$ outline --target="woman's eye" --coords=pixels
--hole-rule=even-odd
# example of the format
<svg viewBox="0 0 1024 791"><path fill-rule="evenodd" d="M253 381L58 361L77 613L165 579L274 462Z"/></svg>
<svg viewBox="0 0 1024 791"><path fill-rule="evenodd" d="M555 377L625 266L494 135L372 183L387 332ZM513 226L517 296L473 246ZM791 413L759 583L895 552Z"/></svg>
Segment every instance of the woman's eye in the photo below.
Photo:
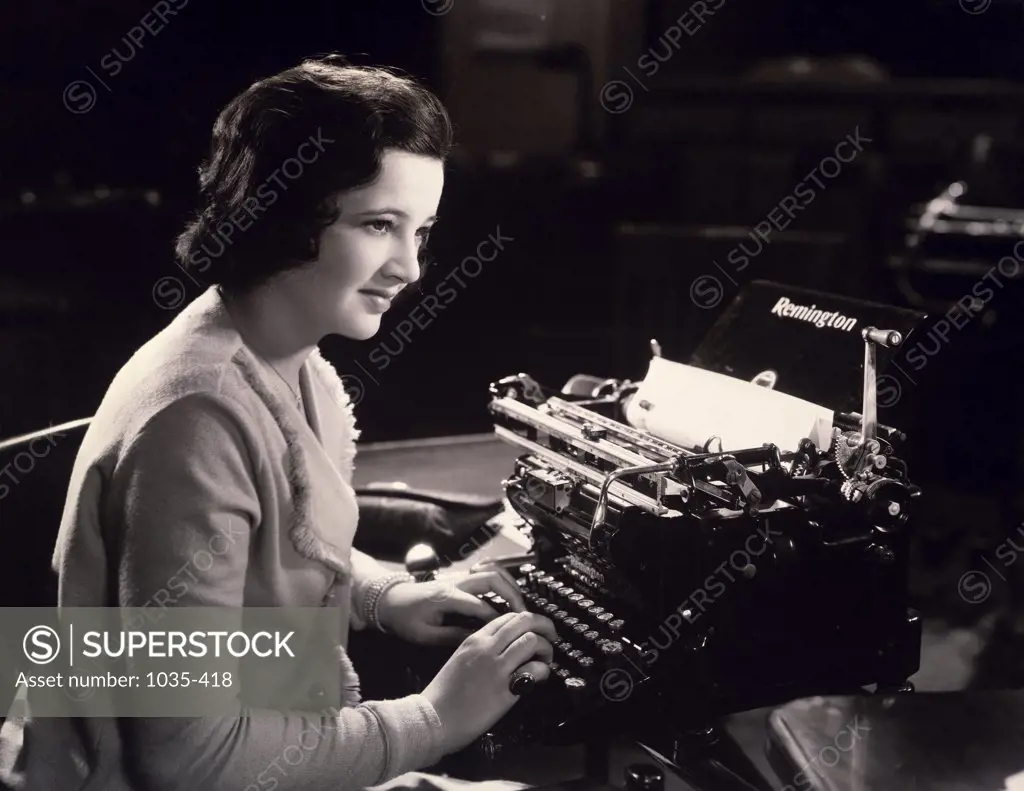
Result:
<svg viewBox="0 0 1024 791"><path fill-rule="evenodd" d="M379 234L383 234L387 233L393 229L394 224L391 220L381 219L373 220L367 223L367 227Z"/></svg>

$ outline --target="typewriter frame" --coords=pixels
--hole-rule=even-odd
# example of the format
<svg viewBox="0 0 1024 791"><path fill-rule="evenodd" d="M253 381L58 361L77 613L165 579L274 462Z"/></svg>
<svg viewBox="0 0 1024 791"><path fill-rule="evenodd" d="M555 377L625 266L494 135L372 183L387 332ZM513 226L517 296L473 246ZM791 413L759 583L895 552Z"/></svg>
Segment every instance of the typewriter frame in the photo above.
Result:
<svg viewBox="0 0 1024 791"><path fill-rule="evenodd" d="M666 669L643 663L644 642L624 636L639 689L650 686L649 696L632 709L616 712L618 726L696 787L762 788L764 781L718 724L725 715L812 695L858 693L875 684L878 692L911 691L908 679L919 667L921 624L917 613L907 606L908 522L912 501L920 495L893 449L902 436L896 429L878 425L875 411L876 347L896 347L903 341L898 332L868 328L861 333L866 346L862 413L836 413L832 444L825 454L805 439L796 452L783 453L775 446L724 450L710 437L703 448L680 448L628 425L622 417L638 386L628 381L607 380L582 399L566 393L548 397L528 375L510 376L490 386L496 436L524 450L504 485L506 497L535 540L539 557L552 564L562 554L577 585L614 589L624 602L633 595L641 611L655 601L656 620L678 612L693 630L664 648L669 674L691 674L682 696L669 684L652 682L648 671L665 677ZM840 597L838 607L863 607L869 614L863 623L839 617L837 629L850 632L834 644L852 652L836 671L772 685L771 671L746 684L739 682L738 666L719 671L711 665L731 650L714 651L723 631L755 625L749 601L722 605L700 624L706 610L673 605L671 584L660 583L674 572L663 551L685 549L692 563L679 576L696 580L725 555L732 557L749 543L750 525L761 525L780 538L770 554L738 570L736 587L754 583L792 604L784 590L786 573L818 566L813 578L826 586L841 579L865 595ZM602 742L609 734L569 724L570 739ZM630 582L615 578L615 568L629 565L636 577ZM831 643L820 650L801 646L811 656L826 656ZM843 560L856 559L856 569L844 577ZM652 583L638 594L636 581L649 575ZM826 609L811 604L807 610L825 618ZM669 729L649 727L654 722L672 722ZM756 659L739 653L738 665Z"/></svg>

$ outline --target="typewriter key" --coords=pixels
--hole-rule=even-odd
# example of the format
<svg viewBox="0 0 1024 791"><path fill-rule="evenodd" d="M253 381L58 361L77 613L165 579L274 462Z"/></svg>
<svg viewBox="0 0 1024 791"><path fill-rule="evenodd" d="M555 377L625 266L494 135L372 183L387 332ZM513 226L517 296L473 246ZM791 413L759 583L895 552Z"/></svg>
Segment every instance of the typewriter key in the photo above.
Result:
<svg viewBox="0 0 1024 791"><path fill-rule="evenodd" d="M580 594L576 593L575 594L571 594L568 598L570 602L575 603L581 603L584 597Z"/></svg>
<svg viewBox="0 0 1024 791"><path fill-rule="evenodd" d="M564 680L565 687L574 691L581 690L586 687L586 680L576 677L569 677Z"/></svg>
<svg viewBox="0 0 1024 791"><path fill-rule="evenodd" d="M555 581L555 582L550 583L548 587L552 591L556 591L563 587L564 587L564 583Z"/></svg>
<svg viewBox="0 0 1024 791"><path fill-rule="evenodd" d="M604 608L599 606L589 607L588 611L590 614L596 617L600 615L605 612Z"/></svg>
<svg viewBox="0 0 1024 791"><path fill-rule="evenodd" d="M613 631L618 631L622 629L625 623L623 619L617 619L609 622L608 627Z"/></svg>
<svg viewBox="0 0 1024 791"><path fill-rule="evenodd" d="M570 628L579 623L579 619L574 617L569 617L564 620L564 625Z"/></svg>
<svg viewBox="0 0 1024 791"><path fill-rule="evenodd" d="M589 642L597 643L599 644L601 640L599 632L595 631L588 631L582 636Z"/></svg>
<svg viewBox="0 0 1024 791"><path fill-rule="evenodd" d="M536 570L536 567L532 564L523 564L518 568L519 573L526 575Z"/></svg>
<svg viewBox="0 0 1024 791"><path fill-rule="evenodd" d="M554 577L550 575L546 575L538 578L538 584L543 586L547 586L554 581Z"/></svg>
<svg viewBox="0 0 1024 791"><path fill-rule="evenodd" d="M585 609L588 609L594 606L594 602L588 599L584 599L579 602L579 606Z"/></svg>
<svg viewBox="0 0 1024 791"><path fill-rule="evenodd" d="M570 671L564 668L561 668L556 671L556 675L564 679L570 677L571 675Z"/></svg>
<svg viewBox="0 0 1024 791"><path fill-rule="evenodd" d="M543 607L544 612L548 614L554 614L558 609L558 605L553 603L549 603Z"/></svg>
<svg viewBox="0 0 1024 791"><path fill-rule="evenodd" d="M577 661L580 666L584 668L591 668L595 664L595 660L591 657L587 656L581 656Z"/></svg>
<svg viewBox="0 0 1024 791"><path fill-rule="evenodd" d="M575 649L568 652L568 656L573 659L578 659L583 656L583 652L579 649Z"/></svg>
<svg viewBox="0 0 1024 791"><path fill-rule="evenodd" d="M565 619L568 615L567 611L559 609L552 614L552 618L556 620L561 620Z"/></svg>
<svg viewBox="0 0 1024 791"><path fill-rule="evenodd" d="M574 592L572 588L568 587L561 587L557 592L558 595L564 597L570 597Z"/></svg>
<svg viewBox="0 0 1024 791"><path fill-rule="evenodd" d="M572 628L575 632L582 635L591 630L588 624L580 622L573 625Z"/></svg>
<svg viewBox="0 0 1024 791"><path fill-rule="evenodd" d="M600 622L605 623L611 621L614 617L613 613L605 612L597 616L597 620Z"/></svg>
<svg viewBox="0 0 1024 791"><path fill-rule="evenodd" d="M538 596L533 602L537 608L542 608L549 603L548 599Z"/></svg>
<svg viewBox="0 0 1024 791"><path fill-rule="evenodd" d="M567 641L560 641L555 644L556 649L566 652L569 652L573 650L573 644Z"/></svg>
<svg viewBox="0 0 1024 791"><path fill-rule="evenodd" d="M616 655L622 653L623 648L621 643L617 641L606 641L601 647L602 652L607 656Z"/></svg>

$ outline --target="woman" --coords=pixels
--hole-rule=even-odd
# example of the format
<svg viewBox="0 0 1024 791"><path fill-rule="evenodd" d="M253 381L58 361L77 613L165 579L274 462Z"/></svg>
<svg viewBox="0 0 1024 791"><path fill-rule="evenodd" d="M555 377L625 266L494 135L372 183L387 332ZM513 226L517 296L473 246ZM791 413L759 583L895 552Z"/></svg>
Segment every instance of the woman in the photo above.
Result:
<svg viewBox="0 0 1024 791"><path fill-rule="evenodd" d="M82 778L89 789L356 789L434 764L484 732L515 704L509 680L518 670L546 679L555 629L547 619L526 612L514 582L503 571L464 576L446 596L436 583L413 583L351 547L358 516L351 480L357 433L350 404L334 370L317 352L317 343L332 332L360 341L373 337L396 296L420 277L420 258L441 197L452 126L439 100L413 82L384 70L346 66L331 58L302 64L251 86L226 106L215 123L210 158L199 171L203 209L177 241L181 265L214 284L132 357L109 388L79 452L54 557L63 607L106 606L335 607L346 629L378 628L420 644L464 641L422 694L381 702L359 702L357 675L341 646L342 709L317 715L317 700L296 700L292 711L256 710L237 698L223 702L237 715L220 718L80 720ZM477 632L441 625L446 612L475 616L482 626ZM477 597L494 590L518 611L500 616ZM302 762L281 763L283 747L301 742ZM215 561L194 562L201 552Z"/></svg>

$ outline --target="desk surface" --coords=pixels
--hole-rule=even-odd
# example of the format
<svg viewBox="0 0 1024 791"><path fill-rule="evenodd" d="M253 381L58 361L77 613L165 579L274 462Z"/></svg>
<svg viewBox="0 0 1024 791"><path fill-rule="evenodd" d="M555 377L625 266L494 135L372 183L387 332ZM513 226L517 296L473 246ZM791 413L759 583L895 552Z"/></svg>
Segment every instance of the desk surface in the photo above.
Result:
<svg viewBox="0 0 1024 791"><path fill-rule="evenodd" d="M830 791L1001 791L1024 786L1024 691L989 692L919 693L891 697L819 698L796 701L779 708L771 717L770 737L774 750L787 758L780 773L794 788ZM1012 786L1006 783L1007 777L1022 775Z"/></svg>

